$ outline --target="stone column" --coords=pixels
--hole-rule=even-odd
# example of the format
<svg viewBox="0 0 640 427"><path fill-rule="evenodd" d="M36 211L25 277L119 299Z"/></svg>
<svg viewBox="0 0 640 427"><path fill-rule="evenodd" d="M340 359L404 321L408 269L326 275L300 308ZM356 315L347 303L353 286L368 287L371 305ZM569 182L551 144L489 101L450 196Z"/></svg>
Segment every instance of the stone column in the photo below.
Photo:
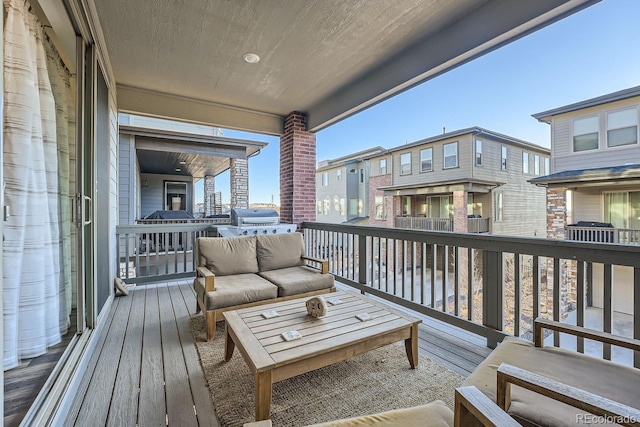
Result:
<svg viewBox="0 0 640 427"><path fill-rule="evenodd" d="M316 201L315 173L316 165L316 139L315 134L307 130L307 119L305 114L300 112L291 112L284 120L284 132L280 139L280 208L281 222L297 224L298 228L303 221L315 221L316 215L315 205Z"/></svg>
<svg viewBox="0 0 640 427"><path fill-rule="evenodd" d="M547 188L547 238L554 239L564 240L567 223L567 209L566 205L567 197L567 188L561 187L556 188ZM564 320L571 308L572 301L576 301L576 288L577 266L575 262L562 259L560 262L560 299L560 318ZM549 295L553 295L552 292L554 286L553 279L553 261L549 260L547 264L546 284ZM552 304L552 299L550 296L548 301L546 301L547 309L551 312Z"/></svg>
<svg viewBox="0 0 640 427"><path fill-rule="evenodd" d="M246 209L249 205L248 200L248 159L236 159L232 158L230 161L230 198L231 208L242 208Z"/></svg>
<svg viewBox="0 0 640 427"><path fill-rule="evenodd" d="M467 208L468 198L468 192L465 190L458 190L453 192L453 203L454 207L453 224L453 231L455 232L466 233L468 230L468 212Z"/></svg>
<svg viewBox="0 0 640 427"><path fill-rule="evenodd" d="M204 202L205 216L214 215L214 205L215 183L215 177L211 176L205 176L203 188L204 188L204 199L203 197Z"/></svg>

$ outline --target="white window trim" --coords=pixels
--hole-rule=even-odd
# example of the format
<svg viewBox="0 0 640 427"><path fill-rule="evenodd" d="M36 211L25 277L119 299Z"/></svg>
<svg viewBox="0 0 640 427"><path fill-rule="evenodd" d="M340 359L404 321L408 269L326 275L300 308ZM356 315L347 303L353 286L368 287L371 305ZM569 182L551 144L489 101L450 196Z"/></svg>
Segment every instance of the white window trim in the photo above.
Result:
<svg viewBox="0 0 640 427"><path fill-rule="evenodd" d="M429 147L427 148L421 149L419 153L420 155L420 173L434 172L433 151L433 147ZM429 150L431 153L431 168L429 169L423 170L422 165L423 160L422 159L422 152Z"/></svg>
<svg viewBox="0 0 640 427"><path fill-rule="evenodd" d="M400 154L400 175L402 176L411 175L412 173L412 154L413 153L409 152L408 153L404 153ZM403 168L403 162L402 158L406 155L410 156L409 157L409 161L408 163L409 167L409 171L404 173Z"/></svg>
<svg viewBox="0 0 640 427"><path fill-rule="evenodd" d="M570 130L570 134L571 134L570 138L571 152L574 153L580 153L593 152L602 149L602 145L601 143L602 139L601 130L601 118L600 114L592 114L584 116L576 117L571 119ZM598 122L598 146L594 149L579 151L575 151L574 138L576 135L574 131L574 125L575 121L580 120L587 119L589 118L596 118ZM579 136L584 134L578 134Z"/></svg>
<svg viewBox="0 0 640 427"><path fill-rule="evenodd" d="M459 145L458 141L454 141L449 143L443 144L443 152L442 150L443 156L443 169L449 169L458 168L459 166ZM456 162L455 166L446 166L446 162L445 147L449 146L450 145L454 145L455 143L456 149Z"/></svg>
<svg viewBox="0 0 640 427"><path fill-rule="evenodd" d="M478 167L482 167L482 163L483 145L483 141L478 139L475 140L474 155L474 165ZM480 161L478 164L478 154L480 154Z"/></svg>
<svg viewBox="0 0 640 427"><path fill-rule="evenodd" d="M610 150L623 149L632 147L637 146L640 142L640 118L638 117L640 109L637 105L633 106L629 106L603 112L604 118L604 136L606 140L604 144L601 145L599 144L599 148ZM630 144L614 146L613 147L609 146L608 135L608 130L624 129L620 128L609 129L609 114L632 109L636 110L636 144ZM599 141L600 143L600 134L599 136ZM588 151L594 151L593 149Z"/></svg>
<svg viewBox="0 0 640 427"><path fill-rule="evenodd" d="M501 145L501 156L500 167L502 171L504 171L508 170L508 146L504 145ZM504 156L503 155L503 150L505 151ZM504 159L504 164L503 162Z"/></svg>

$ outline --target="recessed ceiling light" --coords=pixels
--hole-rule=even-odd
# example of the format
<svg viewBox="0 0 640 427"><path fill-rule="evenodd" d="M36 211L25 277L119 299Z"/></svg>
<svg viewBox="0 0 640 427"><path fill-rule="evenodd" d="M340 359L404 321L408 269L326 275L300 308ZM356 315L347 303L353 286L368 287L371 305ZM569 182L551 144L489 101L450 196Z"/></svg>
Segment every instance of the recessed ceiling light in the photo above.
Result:
<svg viewBox="0 0 640 427"><path fill-rule="evenodd" d="M179 161L179 164L182 165L186 165L186 161Z"/></svg>
<svg viewBox="0 0 640 427"><path fill-rule="evenodd" d="M181 170L181 168L176 168L175 170L176 172L180 172Z"/></svg>
<svg viewBox="0 0 640 427"><path fill-rule="evenodd" d="M260 57L257 54L253 53L247 53L243 55L243 58L247 63L254 64L260 61Z"/></svg>

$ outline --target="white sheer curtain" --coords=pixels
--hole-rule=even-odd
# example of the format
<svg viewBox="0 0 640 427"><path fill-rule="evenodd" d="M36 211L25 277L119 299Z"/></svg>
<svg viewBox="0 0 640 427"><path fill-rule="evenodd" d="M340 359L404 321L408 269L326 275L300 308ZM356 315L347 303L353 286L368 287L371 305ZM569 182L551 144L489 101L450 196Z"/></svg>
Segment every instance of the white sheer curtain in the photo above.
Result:
<svg viewBox="0 0 640 427"><path fill-rule="evenodd" d="M48 346L59 343L69 324L70 258L71 238L69 200L69 141L65 134L67 103L65 81L54 64L56 54L48 47L51 52L48 59L42 27L25 0L4 0L5 11L4 58L5 97L4 106L4 146L5 202L12 211L4 229L3 281L4 291L4 369L16 367L21 358L31 358L45 353ZM55 99L51 80L55 89L63 95Z"/></svg>

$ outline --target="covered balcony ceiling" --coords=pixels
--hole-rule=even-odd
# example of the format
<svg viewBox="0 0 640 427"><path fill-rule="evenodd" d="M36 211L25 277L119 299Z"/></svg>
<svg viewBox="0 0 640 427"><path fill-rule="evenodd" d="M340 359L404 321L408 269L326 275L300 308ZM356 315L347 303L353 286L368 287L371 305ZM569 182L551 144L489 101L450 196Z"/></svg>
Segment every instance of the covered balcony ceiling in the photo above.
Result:
<svg viewBox="0 0 640 427"><path fill-rule="evenodd" d="M120 125L120 134L135 137L135 149L141 173L192 176L196 178L202 178L206 176L215 176L229 169L231 157L243 159L259 154L260 150L268 145L266 142L180 132L127 125Z"/></svg>
<svg viewBox="0 0 640 427"><path fill-rule="evenodd" d="M291 111L308 112L310 130L316 131L413 86L588 6L600 0L555 0L533 1L494 0L348 0L315 0L295 1L273 0L200 0L146 1L111 0L94 2L118 86L118 104L121 111L209 124L270 134L282 134L282 118ZM242 59L247 52L260 55L260 62L251 65Z"/></svg>

